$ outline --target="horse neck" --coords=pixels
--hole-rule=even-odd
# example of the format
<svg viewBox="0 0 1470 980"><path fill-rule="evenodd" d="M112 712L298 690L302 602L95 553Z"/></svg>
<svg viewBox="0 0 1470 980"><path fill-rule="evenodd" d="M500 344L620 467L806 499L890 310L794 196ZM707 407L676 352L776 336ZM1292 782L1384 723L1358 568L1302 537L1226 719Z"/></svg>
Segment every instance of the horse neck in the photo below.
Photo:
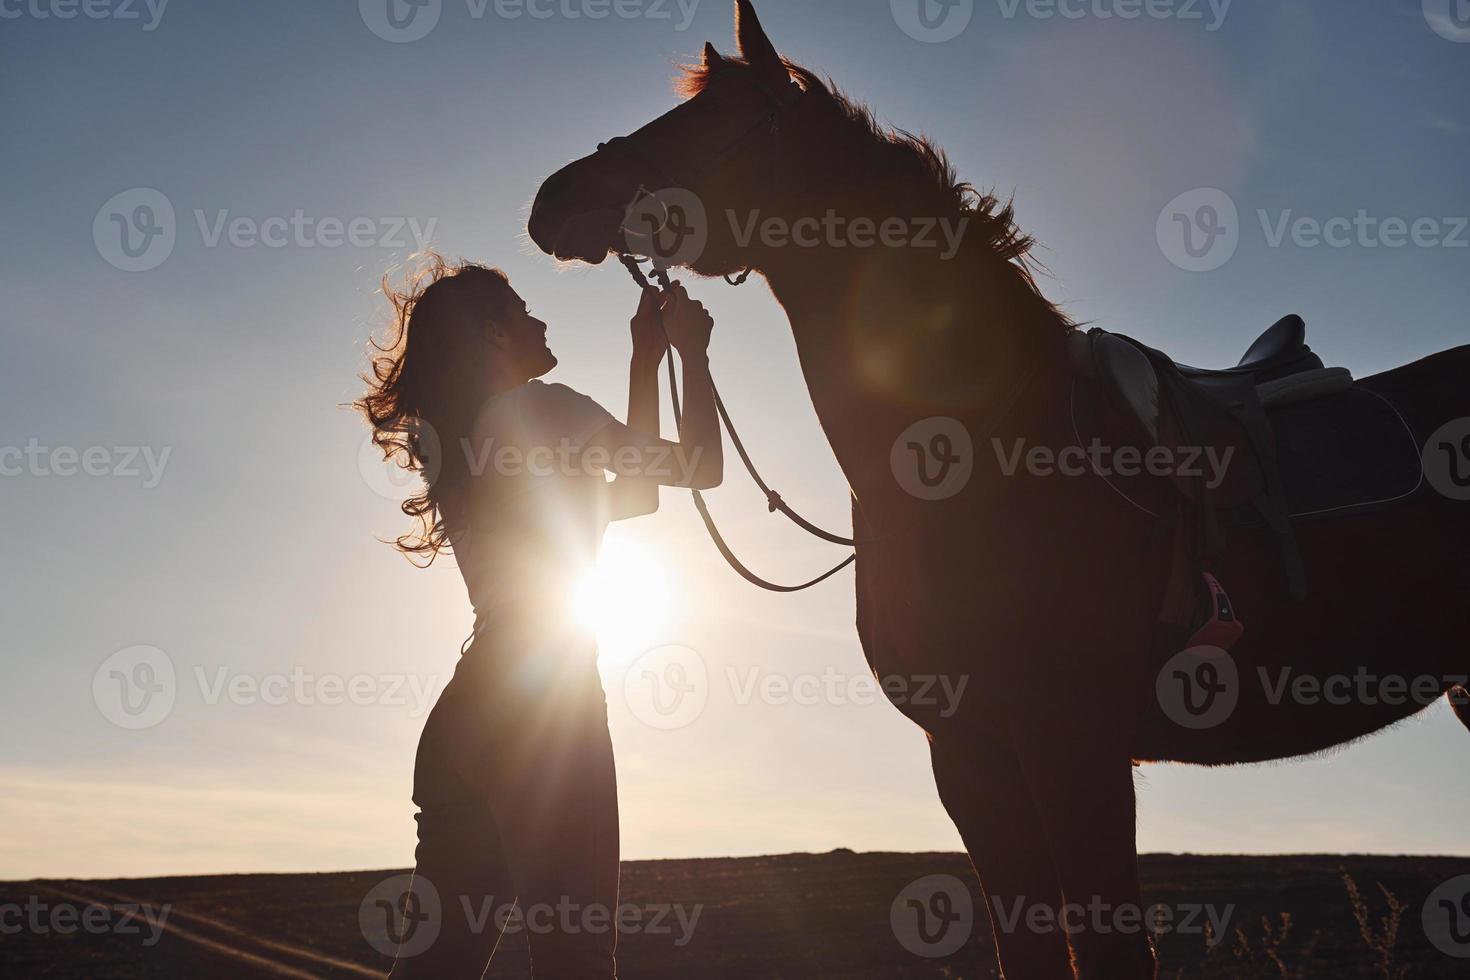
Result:
<svg viewBox="0 0 1470 980"><path fill-rule="evenodd" d="M1018 316L1013 304L943 303L913 283L925 278L875 272L872 253L858 250L813 250L789 248L768 252L758 266L789 317L803 373L818 417L850 485L869 516L900 513L913 504L895 483L888 460L894 438L916 420L943 415L962 419L978 442L1025 378L1054 374L1049 345L1037 333L1060 340L1061 322L1043 304ZM934 345L925 353L914 352L924 335L924 318L949 305L953 343ZM912 317L879 337L863 321L864 302L912 312ZM886 373L905 363L921 365L908 378ZM919 261L945 261L937 256L924 258L904 257L898 265ZM1027 383L1033 399L1038 396L1042 384Z"/></svg>

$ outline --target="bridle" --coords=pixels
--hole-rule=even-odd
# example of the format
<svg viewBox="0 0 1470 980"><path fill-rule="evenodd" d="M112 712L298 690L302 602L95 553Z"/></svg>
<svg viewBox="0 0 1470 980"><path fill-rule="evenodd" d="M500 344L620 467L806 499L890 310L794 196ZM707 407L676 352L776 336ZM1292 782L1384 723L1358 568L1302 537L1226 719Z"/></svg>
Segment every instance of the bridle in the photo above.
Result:
<svg viewBox="0 0 1470 980"><path fill-rule="evenodd" d="M758 78L752 78L768 101L759 118L721 149L684 174L676 175L643 153L631 137L618 137L598 145L598 153L616 153L663 187L689 189L721 170L758 138L768 135L779 139L782 116L804 96L805 92L793 80L783 89L775 89ZM802 517L763 479L749 455L716 387L710 382L716 409L730 440L752 480L766 496L769 512L780 512L806 532L827 542L853 548L860 542L825 530ZM799 592L816 586L856 561L856 551L824 573L800 585L780 585L764 579L752 572L732 551L717 526L699 489L691 491L694 504L715 546L732 569L749 582L768 591L783 593ZM676 424L682 425L682 407L673 355L670 349L667 361L671 398ZM619 259L641 289L650 288L650 282L635 256L620 252ZM671 286L667 270L654 265L651 274L665 293ZM737 276L724 278L733 286L743 285L754 271L749 267ZM639 187L640 197L646 193L645 185Z"/></svg>
<svg viewBox="0 0 1470 980"><path fill-rule="evenodd" d="M749 79L766 99L766 105L755 120L732 140L697 166L676 174L644 152L633 139L637 134L616 137L597 145L597 154L618 155L663 189L677 188L692 192L695 186L721 170L761 136L768 136L779 142L782 117L800 101L806 92L795 82L790 80L782 90L772 86L756 75ZM734 286L744 285L752 273L752 269L747 268L737 276L724 275L726 282ZM635 201L650 195L645 182L638 187Z"/></svg>

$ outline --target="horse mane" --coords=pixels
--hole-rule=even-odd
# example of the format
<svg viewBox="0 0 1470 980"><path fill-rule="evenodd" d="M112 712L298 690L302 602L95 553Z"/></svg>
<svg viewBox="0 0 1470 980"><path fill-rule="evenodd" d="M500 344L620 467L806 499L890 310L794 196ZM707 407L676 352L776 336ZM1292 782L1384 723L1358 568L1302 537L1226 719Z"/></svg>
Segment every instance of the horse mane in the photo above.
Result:
<svg viewBox="0 0 1470 980"><path fill-rule="evenodd" d="M945 151L924 135L880 125L870 108L844 94L830 78L823 80L816 73L788 59L783 59L789 73L808 95L822 103L834 125L833 132L823 134L824 143L838 147L845 155L860 155L885 186L910 188L927 217L967 219L962 247L965 259L993 268L998 262L1010 271L1012 282L1020 287L1020 299L1041 305L1037 313L1043 319L1054 319L1062 330L1072 329L1074 323L1040 292L1036 276L1047 269L1030 254L1037 243L1016 224L1013 199L1002 200L992 192L982 192L960 177ZM676 83L676 92L689 99L706 90L718 74L730 69L751 71L746 59L727 56L717 63L685 65Z"/></svg>

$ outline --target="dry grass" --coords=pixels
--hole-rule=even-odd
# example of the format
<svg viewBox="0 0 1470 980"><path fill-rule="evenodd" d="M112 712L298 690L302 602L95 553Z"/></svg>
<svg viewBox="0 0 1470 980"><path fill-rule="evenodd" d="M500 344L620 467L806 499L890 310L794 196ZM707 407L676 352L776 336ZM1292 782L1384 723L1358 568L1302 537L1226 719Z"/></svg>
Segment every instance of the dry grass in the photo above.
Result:
<svg viewBox="0 0 1470 980"><path fill-rule="evenodd" d="M1283 911L1274 919L1262 916L1257 929L1236 928L1229 941L1206 930L1206 952L1194 969L1177 969L1172 980L1318 980L1322 975L1314 964L1314 954L1320 934L1316 933L1299 945L1293 943L1293 916ZM1377 884L1387 910L1374 922L1374 913L1353 876L1343 870L1341 877L1348 899L1350 910L1365 949L1372 957L1371 965L1365 965L1380 980L1408 980L1409 968L1396 963L1399 935L1407 905L1382 883Z"/></svg>

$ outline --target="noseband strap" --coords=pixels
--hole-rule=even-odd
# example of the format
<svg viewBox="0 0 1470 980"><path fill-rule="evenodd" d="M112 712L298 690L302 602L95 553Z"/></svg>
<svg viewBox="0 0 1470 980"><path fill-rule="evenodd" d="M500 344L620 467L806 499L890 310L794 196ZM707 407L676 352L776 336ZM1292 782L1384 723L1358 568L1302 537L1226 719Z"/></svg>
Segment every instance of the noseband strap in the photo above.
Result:
<svg viewBox="0 0 1470 980"><path fill-rule="evenodd" d="M614 154L630 162L646 177L665 188L680 188L693 191L694 186L721 170L750 144L764 134L779 134L781 117L798 102L805 93L794 81L788 82L786 89L778 91L759 79L754 79L756 86L767 99L767 109L749 126L700 166L681 176L673 173L638 146L632 136L615 137L598 145L596 152Z"/></svg>

